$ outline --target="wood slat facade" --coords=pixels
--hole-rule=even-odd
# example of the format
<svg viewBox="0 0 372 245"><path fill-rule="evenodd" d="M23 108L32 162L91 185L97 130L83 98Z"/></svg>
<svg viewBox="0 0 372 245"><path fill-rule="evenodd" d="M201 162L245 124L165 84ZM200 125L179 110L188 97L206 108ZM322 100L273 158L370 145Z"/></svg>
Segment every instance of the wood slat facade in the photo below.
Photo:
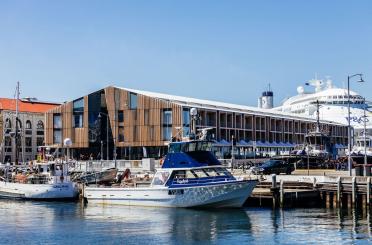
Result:
<svg viewBox="0 0 372 245"><path fill-rule="evenodd" d="M101 91L104 96L104 101L106 105L109 119L109 124L116 147L120 148L131 147L163 147L169 142L163 139L163 132L162 113L164 109L170 109L172 112L172 135L177 135L177 128L182 128L183 124L183 108L190 108L190 106L179 101L174 101L167 99L152 97L142 94L136 94L136 108L131 108L131 92L124 89L113 87L107 87ZM302 119L291 119L280 115L276 116L272 116L258 115L251 111L234 112L218 108L214 109L204 108L201 106L192 106L197 108L202 120L197 123L197 128L210 127L215 128L215 138L218 140L226 139L228 142L233 134L236 140L280 142L303 143L304 137L307 132L314 124L314 120ZM89 95L83 97L84 101L83 127L79 128L73 128L73 100L51 110L46 113L46 144L55 147L62 147L62 143L57 144L53 140L53 115L61 114L62 122L62 138L71 138L73 144L72 148L90 148L89 133L90 128L89 123L91 111L89 107ZM343 144L347 144L347 127L342 125L322 123L322 127L330 129L330 131L333 143ZM121 111L125 120L121 122L118 117ZM104 131L101 135L105 135Z"/></svg>

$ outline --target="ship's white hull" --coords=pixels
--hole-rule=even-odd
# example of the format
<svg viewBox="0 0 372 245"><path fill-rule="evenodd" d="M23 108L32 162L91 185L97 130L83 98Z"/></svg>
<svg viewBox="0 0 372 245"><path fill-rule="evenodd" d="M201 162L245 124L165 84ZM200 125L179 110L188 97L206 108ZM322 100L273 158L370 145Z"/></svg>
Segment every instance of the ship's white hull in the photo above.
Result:
<svg viewBox="0 0 372 245"><path fill-rule="evenodd" d="M168 207L229 207L233 208L237 207L241 207L252 192L257 183L254 179L247 181L238 181L223 183L213 184L202 186L193 187L173 188L164 187L158 188L153 187L145 188L101 188L87 187L84 191L84 197L87 199L88 203L111 204L115 204L133 206L145 206Z"/></svg>
<svg viewBox="0 0 372 245"><path fill-rule="evenodd" d="M0 181L0 198L7 198L28 199L43 200L66 199L72 199L76 198L78 193L74 183L70 182L54 184L32 184L12 183Z"/></svg>

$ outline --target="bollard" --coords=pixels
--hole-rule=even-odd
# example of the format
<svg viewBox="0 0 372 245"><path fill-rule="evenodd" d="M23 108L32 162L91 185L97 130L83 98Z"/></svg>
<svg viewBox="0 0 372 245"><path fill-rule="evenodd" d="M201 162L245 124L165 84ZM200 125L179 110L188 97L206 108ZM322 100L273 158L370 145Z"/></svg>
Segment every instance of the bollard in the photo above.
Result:
<svg viewBox="0 0 372 245"><path fill-rule="evenodd" d="M352 180L352 206L355 207L356 201L356 177L353 177Z"/></svg>
<svg viewBox="0 0 372 245"><path fill-rule="evenodd" d="M341 207L341 177L338 177L337 180L337 199L336 197L337 201L337 207Z"/></svg>
<svg viewBox="0 0 372 245"><path fill-rule="evenodd" d="M280 207L283 208L284 206L284 191L283 180L280 180Z"/></svg>

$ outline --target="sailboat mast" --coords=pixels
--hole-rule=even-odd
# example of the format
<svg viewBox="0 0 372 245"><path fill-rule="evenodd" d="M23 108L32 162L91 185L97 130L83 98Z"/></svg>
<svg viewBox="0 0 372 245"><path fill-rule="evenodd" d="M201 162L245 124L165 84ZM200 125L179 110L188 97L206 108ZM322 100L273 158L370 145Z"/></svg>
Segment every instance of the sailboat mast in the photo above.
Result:
<svg viewBox="0 0 372 245"><path fill-rule="evenodd" d="M15 156L15 164L18 165L19 161L19 150L18 152L19 141L18 132L19 132L18 128L18 124L19 118L18 119L19 113L19 81L17 81L16 94L16 115L15 126L16 124L15 131L15 151L16 149Z"/></svg>

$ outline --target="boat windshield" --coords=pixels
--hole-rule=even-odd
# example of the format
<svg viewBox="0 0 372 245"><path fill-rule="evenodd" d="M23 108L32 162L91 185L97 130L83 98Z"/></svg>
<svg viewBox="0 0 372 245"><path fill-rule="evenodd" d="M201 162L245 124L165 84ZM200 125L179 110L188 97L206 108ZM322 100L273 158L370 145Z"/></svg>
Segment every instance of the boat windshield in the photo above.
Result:
<svg viewBox="0 0 372 245"><path fill-rule="evenodd" d="M182 170L178 170L174 171L174 174L173 179L188 179L203 178L219 176L224 177L231 177L232 175L227 169L223 168L206 168L202 169Z"/></svg>
<svg viewBox="0 0 372 245"><path fill-rule="evenodd" d="M158 171L155 175L153 179L152 184L153 186L157 185L155 186L163 186L167 181L169 177L169 172L165 171Z"/></svg>
<svg viewBox="0 0 372 245"><path fill-rule="evenodd" d="M201 141L203 142L184 142L180 143L176 142L177 143L172 143L169 148L169 152L172 153L176 153L183 152L188 153L186 152L205 151L212 151L212 148L213 146L211 142Z"/></svg>

